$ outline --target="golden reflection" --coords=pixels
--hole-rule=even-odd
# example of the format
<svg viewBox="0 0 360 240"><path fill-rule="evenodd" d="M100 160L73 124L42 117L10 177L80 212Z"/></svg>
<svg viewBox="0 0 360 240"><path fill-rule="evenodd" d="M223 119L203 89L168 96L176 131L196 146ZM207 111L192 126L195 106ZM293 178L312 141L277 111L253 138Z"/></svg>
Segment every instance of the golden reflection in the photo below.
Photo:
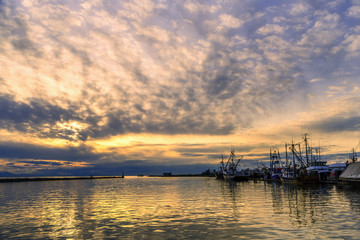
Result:
<svg viewBox="0 0 360 240"><path fill-rule="evenodd" d="M108 185L109 181L94 180L92 181L81 181L57 182L58 186L55 191L48 192L38 196L37 202L39 214L31 217L40 217L42 222L51 228L49 235L50 238L55 239L60 237L69 238L73 236L86 235L90 238L97 238L102 239L108 237L106 232L118 229L129 229L129 231L140 223L154 229L153 232L160 232L163 230L157 229L167 223L171 224L173 217L181 217L183 213L179 201L179 190L176 185L168 184L164 184L160 178L158 182L155 186L147 186L148 188L134 194L131 189L123 188L127 183L114 180L112 184ZM156 191L159 194L152 194ZM131 181L131 177L127 179Z"/></svg>
<svg viewBox="0 0 360 240"><path fill-rule="evenodd" d="M37 182L0 185L0 210L4 215L0 222L4 229L11 229L4 236L16 236L25 239L33 238L42 239L46 238L55 239L61 238L68 239L141 239L145 238L174 239L184 238L189 239L202 239L206 236L215 239L223 237L230 238L265 239L269 238L280 239L290 239L297 238L304 239L335 236L357 236L357 228L353 220L359 218L358 206L359 192L340 190L334 191L331 187L313 186L301 186L252 181L244 182L221 181L210 178L197 178L129 177L124 179L102 179Z"/></svg>

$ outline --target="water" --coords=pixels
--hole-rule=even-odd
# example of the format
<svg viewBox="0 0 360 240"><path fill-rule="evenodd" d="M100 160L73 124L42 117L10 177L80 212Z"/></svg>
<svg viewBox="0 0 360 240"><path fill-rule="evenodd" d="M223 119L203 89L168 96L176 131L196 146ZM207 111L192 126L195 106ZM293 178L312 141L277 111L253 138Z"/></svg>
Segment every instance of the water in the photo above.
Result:
<svg viewBox="0 0 360 240"><path fill-rule="evenodd" d="M333 185L315 186L299 186L253 181L236 183L220 181L210 178L145 178L129 177L124 179L76 180L58 181L11 183L0 183L0 239L219 239L330 239L359 239L360 221L360 190L341 188Z"/></svg>

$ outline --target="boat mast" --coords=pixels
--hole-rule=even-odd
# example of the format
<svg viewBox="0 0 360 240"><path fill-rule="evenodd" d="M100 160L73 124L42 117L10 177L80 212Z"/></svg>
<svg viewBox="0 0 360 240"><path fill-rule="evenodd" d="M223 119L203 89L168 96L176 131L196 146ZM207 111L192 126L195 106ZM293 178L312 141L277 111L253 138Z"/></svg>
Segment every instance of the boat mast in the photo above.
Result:
<svg viewBox="0 0 360 240"><path fill-rule="evenodd" d="M358 144L355 148L352 149L352 157L351 158L353 163L355 163L357 160L357 155L356 150L359 149L360 145L360 140Z"/></svg>
<svg viewBox="0 0 360 240"><path fill-rule="evenodd" d="M308 144L308 140L307 135L309 134L305 133L304 136L305 145L306 159L307 166L309 166L309 155L308 148L309 148Z"/></svg>
<svg viewBox="0 0 360 240"><path fill-rule="evenodd" d="M280 164L281 167L283 167L283 166L280 155L279 148L278 150L278 160Z"/></svg>
<svg viewBox="0 0 360 240"><path fill-rule="evenodd" d="M288 166L288 158L287 147L287 143L285 143L285 147L286 161L286 166Z"/></svg>
<svg viewBox="0 0 360 240"><path fill-rule="evenodd" d="M294 149L295 149L293 141L292 142L292 154L293 168L294 176L296 176L296 169L295 158L295 154Z"/></svg>
<svg viewBox="0 0 360 240"><path fill-rule="evenodd" d="M222 153L221 158L222 158L221 162L221 166L220 170L223 171L225 169L224 162L224 157Z"/></svg>
<svg viewBox="0 0 360 240"><path fill-rule="evenodd" d="M355 163L357 160L357 155L355 151L355 148L352 149L352 154L351 158L353 163Z"/></svg>
<svg viewBox="0 0 360 240"><path fill-rule="evenodd" d="M241 156L238 160L235 166L235 171L239 163L243 158L243 156Z"/></svg>

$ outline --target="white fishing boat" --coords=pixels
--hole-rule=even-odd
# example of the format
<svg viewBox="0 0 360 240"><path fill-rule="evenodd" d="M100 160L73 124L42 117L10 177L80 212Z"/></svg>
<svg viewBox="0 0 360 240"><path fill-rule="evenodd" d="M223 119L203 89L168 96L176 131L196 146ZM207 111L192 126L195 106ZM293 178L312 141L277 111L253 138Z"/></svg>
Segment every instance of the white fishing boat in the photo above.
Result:
<svg viewBox="0 0 360 240"><path fill-rule="evenodd" d="M299 178L296 169L296 167L294 171L294 167L290 164L287 164L282 170L280 177L281 177L281 181L285 183L296 183L298 180Z"/></svg>
<svg viewBox="0 0 360 240"><path fill-rule="evenodd" d="M223 176L225 180L234 180L235 177L237 173L237 168L238 164L242 158L242 155L241 158L236 161L235 156L234 149L232 149L227 161L223 169ZM235 160L236 162L235 164Z"/></svg>
<svg viewBox="0 0 360 240"><path fill-rule="evenodd" d="M224 163L224 159L222 157L222 159L220 167L220 171L218 172L217 173L218 176L222 176L223 179L226 180L243 181L248 180L248 177L241 174L237 171L237 167L240 161L243 157L242 155L239 159L235 159L236 156L233 149L231 152L228 158L226 163Z"/></svg>
<svg viewBox="0 0 360 240"><path fill-rule="evenodd" d="M283 165L280 156L280 152L281 151L277 150L270 149L270 168L267 169L265 166L264 171L264 180L271 181L281 181L281 174L283 167Z"/></svg>
<svg viewBox="0 0 360 240"><path fill-rule="evenodd" d="M230 172L223 172L223 178L226 180L234 180L235 176L236 175Z"/></svg>
<svg viewBox="0 0 360 240"><path fill-rule="evenodd" d="M339 179L339 176L343 173L346 168L348 164L346 163L333 163L335 164L331 164L327 167L329 167L329 173L325 182L326 183L338 183Z"/></svg>
<svg viewBox="0 0 360 240"><path fill-rule="evenodd" d="M293 182L310 183L314 183L325 182L329 174L329 168L326 164L326 161L321 160L321 151L320 147L316 148L309 145L308 140L308 134L304 134L302 142L297 143L285 144L286 154L286 163L281 176L283 182ZM288 154L287 150L290 150L290 157Z"/></svg>

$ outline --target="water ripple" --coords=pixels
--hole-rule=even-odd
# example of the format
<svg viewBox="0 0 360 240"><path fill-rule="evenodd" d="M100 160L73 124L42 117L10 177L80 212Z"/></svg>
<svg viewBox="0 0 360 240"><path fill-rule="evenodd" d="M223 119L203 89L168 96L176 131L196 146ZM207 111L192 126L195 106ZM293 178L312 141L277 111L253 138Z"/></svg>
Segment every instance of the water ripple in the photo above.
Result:
<svg viewBox="0 0 360 240"><path fill-rule="evenodd" d="M292 239L296 238L311 239L357 239L360 228L360 191L352 189L344 189L333 186L300 186L252 181L240 183L226 182L208 178L133 178L71 181L62 181L0 184L0 211L2 215L0 222L0 239L151 239L213 239L220 238L243 239Z"/></svg>

